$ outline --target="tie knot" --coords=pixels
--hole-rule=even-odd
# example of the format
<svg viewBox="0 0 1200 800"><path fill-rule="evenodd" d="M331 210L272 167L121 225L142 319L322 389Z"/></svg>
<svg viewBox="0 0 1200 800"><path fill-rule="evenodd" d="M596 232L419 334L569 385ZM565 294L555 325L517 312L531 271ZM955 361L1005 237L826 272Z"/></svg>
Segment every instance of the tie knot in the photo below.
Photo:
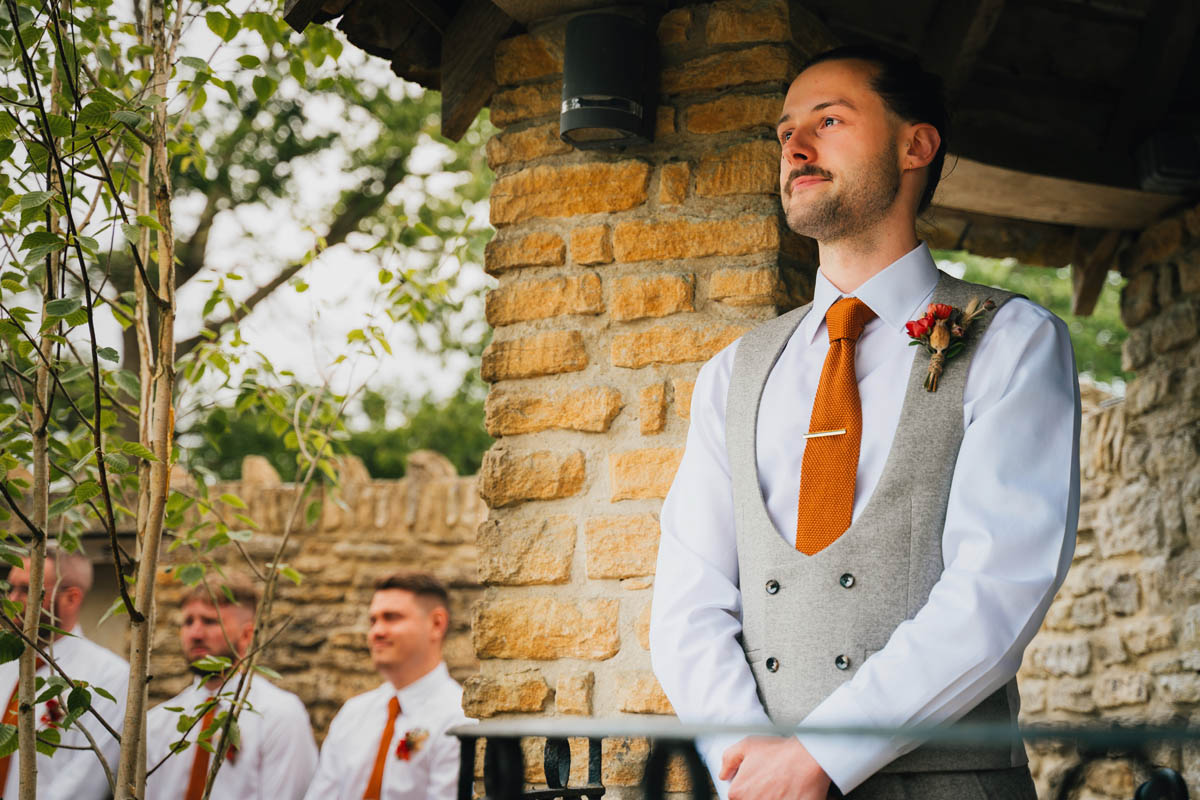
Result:
<svg viewBox="0 0 1200 800"><path fill-rule="evenodd" d="M399 714L401 709L399 699L394 696L390 698L388 705L389 720L394 720Z"/></svg>
<svg viewBox="0 0 1200 800"><path fill-rule="evenodd" d="M857 340L868 322L877 316L867 305L857 298L845 297L835 302L826 313L826 321L830 343L841 339Z"/></svg>

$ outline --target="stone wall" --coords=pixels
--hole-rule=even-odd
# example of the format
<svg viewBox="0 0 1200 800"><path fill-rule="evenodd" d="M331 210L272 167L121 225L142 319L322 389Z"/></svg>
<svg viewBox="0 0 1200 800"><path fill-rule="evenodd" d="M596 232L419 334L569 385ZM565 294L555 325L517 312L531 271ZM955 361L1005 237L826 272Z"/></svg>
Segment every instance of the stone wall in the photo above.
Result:
<svg viewBox="0 0 1200 800"><path fill-rule="evenodd" d="M344 700L378 685L381 680L373 670L366 644L366 611L377 579L395 571L416 569L432 572L450 587L452 628L444 653L452 674L461 682L477 670L469 635L471 607L481 591L477 582L475 534L487 511L477 493L475 477L458 477L449 461L434 453L417 452L410 459L404 480L371 480L356 458L343 462L340 487L334 496L317 489L316 498L323 501L321 517L313 524L295 530L285 550L285 560L305 577L299 586L281 578L274 618L292 620L261 661L281 674L280 686L298 694L308 707L319 741ZM211 497L231 492L246 501L246 513L262 527L245 548L261 568L277 548L297 488L281 482L265 459L250 457L244 466L242 481L210 487ZM160 575L158 618L152 665L151 700L156 703L176 693L191 680L179 647L179 600L186 588L165 569ZM242 559L227 545L215 552L221 562L237 565Z"/></svg>
<svg viewBox="0 0 1200 800"><path fill-rule="evenodd" d="M656 29L661 48L661 92L654 143L619 153L574 151L557 138L565 18L550 20L500 44L494 65L499 90L491 102L491 119L501 130L486 146L496 178L489 207L497 234L486 251L486 270L499 279L485 306L496 337L482 358L482 374L492 385L487 404L487 429L498 440L481 465L480 490L491 510L479 536L480 578L489 587L474 617L474 643L482 674L467 681L466 710L478 718L521 714L611 717L672 713L650 667L646 632L658 535L657 514L683 451L693 382L700 364L753 325L807 299L815 269L814 247L790 233L780 217L775 125L785 88L803 60L832 40L802 12L782 0L739 0L693 5L667 12ZM644 740L605 742L604 779L613 798L629 797L647 750ZM530 753L528 780L544 783L540 757Z"/></svg>
<svg viewBox="0 0 1200 800"><path fill-rule="evenodd" d="M1123 354L1126 369L1137 371L1123 402L1106 408L1095 402L1085 403L1081 448L1082 490L1079 533L1075 562L1020 670L1025 722L1146 721L1159 724L1200 722L1200 483L1200 207L1148 228L1121 258L1120 267L1128 282L1122 294L1122 317L1130 332ZM1129 798L1142 778L1126 762L1098 764L1087 777L1087 797ZM1077 756L1069 746L1038 747L1033 762L1041 796L1050 797ZM1154 761L1182 770L1193 794L1200 793L1200 746L1157 745L1148 750Z"/></svg>

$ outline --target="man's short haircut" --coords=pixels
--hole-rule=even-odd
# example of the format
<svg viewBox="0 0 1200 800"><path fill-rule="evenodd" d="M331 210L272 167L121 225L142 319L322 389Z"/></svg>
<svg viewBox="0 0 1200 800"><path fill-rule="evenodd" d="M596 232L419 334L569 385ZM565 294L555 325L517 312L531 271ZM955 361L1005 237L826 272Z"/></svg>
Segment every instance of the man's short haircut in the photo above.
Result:
<svg viewBox="0 0 1200 800"><path fill-rule="evenodd" d="M235 607L246 610L252 616L256 613L259 600L259 590L257 584L248 576L240 572L227 570L223 576L214 571L208 572L204 579L186 592L180 602L181 607L196 600L211 605L218 607Z"/></svg>
<svg viewBox="0 0 1200 800"><path fill-rule="evenodd" d="M77 587L85 594L93 587L94 573L93 565L89 557L80 550L68 551L56 546L48 546L46 552L46 559L54 561L56 580L60 588Z"/></svg>
<svg viewBox="0 0 1200 800"><path fill-rule="evenodd" d="M936 74L926 71L916 59L894 54L878 46L869 44L858 44L838 47L817 55L806 64L801 72L818 63L840 60L855 60L865 62L876 68L870 85L884 101L889 110L908 123L926 123L932 125L940 135L941 143L929 167L927 184L920 200L917 213L925 211L930 205L941 176L950 137L950 117L947 107L942 79Z"/></svg>
<svg viewBox="0 0 1200 800"><path fill-rule="evenodd" d="M418 597L426 600L449 611L449 596L444 584L431 574L419 572L399 572L385 577L377 581L374 588L376 592L388 590L402 590L410 592Z"/></svg>

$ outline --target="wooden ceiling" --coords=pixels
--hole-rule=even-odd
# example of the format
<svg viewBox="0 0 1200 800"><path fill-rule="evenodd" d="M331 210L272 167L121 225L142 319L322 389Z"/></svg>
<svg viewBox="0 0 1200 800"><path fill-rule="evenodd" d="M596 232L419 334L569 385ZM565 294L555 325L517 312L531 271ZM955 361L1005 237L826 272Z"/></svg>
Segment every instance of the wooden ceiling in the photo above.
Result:
<svg viewBox="0 0 1200 800"><path fill-rule="evenodd" d="M1141 191L1135 151L1147 137L1159 131L1200 132L1200 0L790 0L822 21L844 43L873 42L912 53L944 78L954 111L951 166L959 173L938 196L937 204L962 212L1104 231L1141 229L1175 208L1197 201L1196 186L1174 195ZM493 92L491 61L496 42L534 22L574 11L616 4L619 0L289 0L284 17L296 28L333 20L354 46L389 60L396 75L443 92L443 132L458 139ZM685 0L624 0L656 13L691 4Z"/></svg>

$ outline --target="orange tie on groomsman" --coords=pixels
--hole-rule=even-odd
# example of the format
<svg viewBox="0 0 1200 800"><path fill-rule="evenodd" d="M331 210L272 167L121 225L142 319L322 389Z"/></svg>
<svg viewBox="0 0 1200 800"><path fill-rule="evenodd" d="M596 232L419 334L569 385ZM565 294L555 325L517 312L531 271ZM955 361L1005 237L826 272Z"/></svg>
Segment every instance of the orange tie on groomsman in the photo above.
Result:
<svg viewBox="0 0 1200 800"><path fill-rule="evenodd" d="M389 700L388 709L388 718L382 734L371 776L363 796L363 800L381 800L383 774L395 728L395 723L401 709L398 698L394 696Z"/></svg>
<svg viewBox="0 0 1200 800"><path fill-rule="evenodd" d="M19 679L13 690L0 723L8 725L16 726L18 722L19 700ZM11 754L0 758L0 796L4 792L11 764ZM45 666L45 661L39 657L35 659L35 672Z"/></svg>
<svg viewBox="0 0 1200 800"><path fill-rule="evenodd" d="M830 344L818 385L803 456L795 549L811 556L829 546L848 529L851 523L862 428L861 408L855 369L855 354L857 342L865 325L877 315L858 298L841 298L831 306L826 315Z"/></svg>
<svg viewBox="0 0 1200 800"><path fill-rule="evenodd" d="M210 762L210 753L197 742L195 746L195 752L187 789L183 800L202 800ZM213 704L205 714L201 724L201 731L205 730L211 725L216 714L216 704Z"/></svg>

